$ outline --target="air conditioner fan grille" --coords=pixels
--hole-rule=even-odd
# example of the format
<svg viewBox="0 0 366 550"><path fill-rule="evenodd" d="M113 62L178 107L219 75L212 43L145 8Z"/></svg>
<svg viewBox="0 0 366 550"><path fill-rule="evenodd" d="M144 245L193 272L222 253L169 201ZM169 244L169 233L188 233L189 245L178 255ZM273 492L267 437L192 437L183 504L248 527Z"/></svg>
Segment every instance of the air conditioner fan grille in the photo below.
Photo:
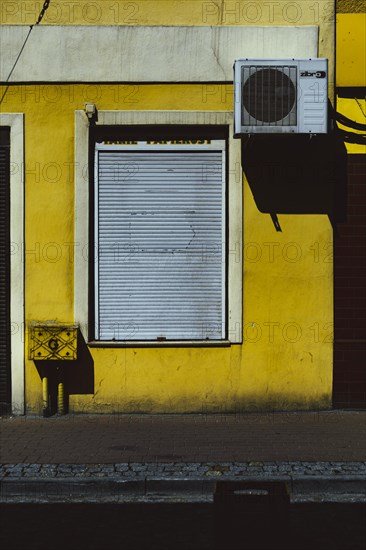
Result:
<svg viewBox="0 0 366 550"><path fill-rule="evenodd" d="M242 81L244 83L242 91L243 111L242 109L243 117L242 124L246 125L261 126L265 125L282 126L290 126L295 125L297 121L296 110L296 74L297 68L294 66L257 66L244 66L242 69L244 73Z"/></svg>

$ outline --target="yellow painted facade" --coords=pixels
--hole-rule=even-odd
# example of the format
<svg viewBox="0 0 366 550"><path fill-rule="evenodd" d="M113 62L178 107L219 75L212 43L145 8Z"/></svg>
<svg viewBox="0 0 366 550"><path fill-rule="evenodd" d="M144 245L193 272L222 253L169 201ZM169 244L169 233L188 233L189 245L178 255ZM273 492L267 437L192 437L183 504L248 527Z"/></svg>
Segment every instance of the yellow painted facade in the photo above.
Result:
<svg viewBox="0 0 366 550"><path fill-rule="evenodd" d="M366 100L361 98L357 99L344 98L337 96L337 111L353 121L362 124L366 124ZM366 154L366 145L355 143L346 143L347 152L350 154ZM364 135L364 130L352 129L352 132L357 135ZM343 130L349 130L349 127L343 124L338 123L339 128Z"/></svg>
<svg viewBox="0 0 366 550"><path fill-rule="evenodd" d="M366 39L366 13L343 13L337 15L337 40L336 44L337 50L337 68L336 72L337 86L365 86L366 82L366 53L365 49Z"/></svg>
<svg viewBox="0 0 366 550"><path fill-rule="evenodd" d="M307 25L332 23L334 19L334 7L333 2L321 0L314 5L303 2L288 2L284 0L279 0L275 3L270 3L260 0L253 2L239 2L235 0L112 0L102 0L98 2L92 2L60 0L56 2L51 2L43 19L43 23L49 25L90 25L94 24L115 25L193 25ZM1 11L1 24L19 24L28 25L33 24L39 15L41 4L30 0L23 5L11 2L5 3Z"/></svg>
<svg viewBox="0 0 366 550"><path fill-rule="evenodd" d="M224 347L168 347L88 348L94 364L94 394L70 394L70 412L145 412L149 413L214 412L249 410L281 410L330 408L332 399L333 301L332 227L325 214L278 214L283 232L276 232L270 216L259 212L248 184L243 177L244 194L243 201L243 317L242 321L243 343ZM25 314L26 327L32 321L74 322L73 257L70 243L74 243L74 112L92 100L93 89L87 84L11 85L1 107L3 113L25 113ZM276 2L269 12L269 2L246 3L236 2L165 1L108 2L90 3L61 1L48 10L44 24L170 25L319 25L319 57L328 57L332 75L334 48L333 38L334 18L332 2ZM119 85L119 96L127 99L117 102L114 86L99 84L98 110L191 110L229 111L233 109L232 85L217 84L217 93L204 98L201 84L169 84L139 84L132 104L127 100L136 85ZM42 384L34 362L26 359L25 370L26 412L39 414L42 409ZM2 10L2 24L29 24L35 19L28 12L17 12L13 4ZM67 362L65 368L72 372L73 363ZM332 100L332 78L330 78L330 96ZM71 3L75 9L70 16ZM22 243L14 243L21 250Z"/></svg>
<svg viewBox="0 0 366 550"><path fill-rule="evenodd" d="M366 124L366 102L364 93L354 93L350 95L354 97L341 97L344 93L341 89L347 89L351 87L357 89L364 89L366 85L366 13L358 13L357 10L361 3L357 2L346 5L351 13L338 13L336 17L337 24L336 43L337 59L336 72L336 85L339 89L339 94L337 98L337 111L351 120L360 124ZM366 154L366 146L358 143L346 143L347 151L351 154ZM356 134L365 134L364 130L351 129ZM339 124L340 129L347 130L347 125Z"/></svg>

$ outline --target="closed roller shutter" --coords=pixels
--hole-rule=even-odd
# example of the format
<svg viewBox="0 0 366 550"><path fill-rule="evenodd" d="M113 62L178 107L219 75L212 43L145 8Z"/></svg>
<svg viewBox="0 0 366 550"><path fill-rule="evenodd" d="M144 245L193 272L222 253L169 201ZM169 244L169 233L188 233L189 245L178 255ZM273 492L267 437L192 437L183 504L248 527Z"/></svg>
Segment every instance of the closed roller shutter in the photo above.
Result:
<svg viewBox="0 0 366 550"><path fill-rule="evenodd" d="M200 340L225 338L225 182L224 150L190 151L144 151L98 150L96 155L95 227L97 257L95 273L95 284L97 340Z"/></svg>
<svg viewBox="0 0 366 550"><path fill-rule="evenodd" d="M9 222L10 184L10 128L0 128L0 413L3 414L9 411L10 403L10 272L10 268L9 264L10 258L10 226Z"/></svg>

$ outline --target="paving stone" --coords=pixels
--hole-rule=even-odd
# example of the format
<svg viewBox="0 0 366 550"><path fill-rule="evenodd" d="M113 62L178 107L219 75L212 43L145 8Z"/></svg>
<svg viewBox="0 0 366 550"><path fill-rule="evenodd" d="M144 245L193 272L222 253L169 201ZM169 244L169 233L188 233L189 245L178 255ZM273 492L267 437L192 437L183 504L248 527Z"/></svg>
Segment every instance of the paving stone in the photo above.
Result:
<svg viewBox="0 0 366 550"><path fill-rule="evenodd" d="M305 469L301 466L296 466L294 464L291 468L292 471L295 472L300 473L298 472L303 472L304 470ZM321 471L320 469L319 471Z"/></svg>
<svg viewBox="0 0 366 550"><path fill-rule="evenodd" d="M56 476L56 471L54 470L40 470L42 471L38 472L37 477L44 478L52 478Z"/></svg>
<svg viewBox="0 0 366 550"><path fill-rule="evenodd" d="M129 467L128 464L116 464L115 467L116 471L119 472L124 472L128 471Z"/></svg>
<svg viewBox="0 0 366 550"><path fill-rule="evenodd" d="M199 463L171 466L167 469L161 464L153 465L139 464L130 464L102 465L91 468L87 465L61 465L57 467L53 464L48 466L36 464L30 464L25 467L21 465L2 466L1 471L4 477L21 478L35 478L70 477L78 478L86 477L105 478L122 477L126 479L142 479L148 477L167 479L175 478L180 479L203 479L207 477L233 477L237 478L242 476L257 477L261 475L266 476L300 475L311 476L326 476L357 475L361 476L365 474L366 468L366 463L353 463L353 465L338 463L341 468L334 468L328 463L311 464L310 462L285 464L280 463L268 465L264 464L262 468L250 466L246 463L242 464L234 463L223 469L221 464L216 464L210 463Z"/></svg>
<svg viewBox="0 0 366 550"><path fill-rule="evenodd" d="M352 465L344 464L346 465L342 465L342 470L345 471L349 472L350 471L354 471L356 466ZM366 468L363 468L364 471L366 471Z"/></svg>

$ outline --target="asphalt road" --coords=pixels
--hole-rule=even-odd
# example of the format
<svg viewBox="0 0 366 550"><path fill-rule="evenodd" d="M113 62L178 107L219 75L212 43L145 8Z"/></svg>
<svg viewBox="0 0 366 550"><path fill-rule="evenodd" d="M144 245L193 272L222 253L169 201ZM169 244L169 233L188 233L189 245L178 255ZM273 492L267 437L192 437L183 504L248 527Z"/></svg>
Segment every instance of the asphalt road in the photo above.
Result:
<svg viewBox="0 0 366 550"><path fill-rule="evenodd" d="M366 550L366 504L306 504L292 505L275 537L271 532L263 533L268 526L259 513L256 525L246 520L246 509L238 511L238 521L234 524L223 514L215 515L214 504L123 504L117 505L83 504L25 505L0 505L0 547L5 550L198 550L272 550L276 547L285 550ZM224 547L217 544L219 540L224 541Z"/></svg>

